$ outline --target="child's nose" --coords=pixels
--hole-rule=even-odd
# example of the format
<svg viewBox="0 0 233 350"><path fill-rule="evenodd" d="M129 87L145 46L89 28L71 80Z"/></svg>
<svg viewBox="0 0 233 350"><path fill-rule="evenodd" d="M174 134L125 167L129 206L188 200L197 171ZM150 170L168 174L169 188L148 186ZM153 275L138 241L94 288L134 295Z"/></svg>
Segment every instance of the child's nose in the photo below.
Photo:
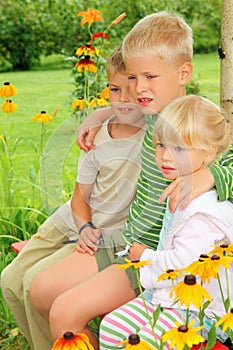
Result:
<svg viewBox="0 0 233 350"><path fill-rule="evenodd" d="M171 154L167 147L164 147L162 155L162 159L165 161L170 161L172 159Z"/></svg>
<svg viewBox="0 0 233 350"><path fill-rule="evenodd" d="M143 78L139 78L138 80L137 78L136 87L136 91L139 95L140 94L143 92L147 91L146 80Z"/></svg>
<svg viewBox="0 0 233 350"><path fill-rule="evenodd" d="M129 92L130 91L123 91L122 93L121 91L120 101L123 102L130 102L130 98L131 96Z"/></svg>

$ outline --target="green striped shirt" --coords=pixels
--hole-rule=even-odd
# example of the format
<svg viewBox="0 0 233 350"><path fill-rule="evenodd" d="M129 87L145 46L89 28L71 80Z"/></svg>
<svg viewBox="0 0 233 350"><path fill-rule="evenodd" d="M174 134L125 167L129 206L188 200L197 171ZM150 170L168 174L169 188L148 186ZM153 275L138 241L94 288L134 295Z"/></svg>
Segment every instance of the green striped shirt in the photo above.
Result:
<svg viewBox="0 0 233 350"><path fill-rule="evenodd" d="M147 129L142 146L142 168L138 180L136 196L130 208L128 218L122 232L124 238L129 245L134 241L135 241L156 249L159 241L159 236L162 225L163 218L165 210L165 204L158 204L158 198L170 182L163 177L156 164L155 159L155 147L152 142L153 128L156 120L156 116L146 116L147 125ZM233 148L231 148L224 158L209 168L211 171L214 177L218 194L221 201L228 199L232 200L233 170Z"/></svg>

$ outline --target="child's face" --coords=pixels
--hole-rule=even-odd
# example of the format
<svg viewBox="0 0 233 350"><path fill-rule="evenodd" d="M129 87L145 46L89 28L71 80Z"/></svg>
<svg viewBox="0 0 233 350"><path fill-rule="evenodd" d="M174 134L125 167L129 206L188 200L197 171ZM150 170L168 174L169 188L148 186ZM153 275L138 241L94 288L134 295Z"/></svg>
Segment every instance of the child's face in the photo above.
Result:
<svg viewBox="0 0 233 350"><path fill-rule="evenodd" d="M144 114L155 113L159 112L172 100L178 97L185 95L185 86L191 77L192 69L191 63L186 63L177 69L161 59L157 56L143 56L145 57L129 58L125 60L127 74L129 81L129 86L131 94L132 94L141 107Z"/></svg>
<svg viewBox="0 0 233 350"><path fill-rule="evenodd" d="M156 148L156 159L157 165L160 170L165 178L172 180L176 179L178 177L187 175L192 173L202 168L205 163L207 154L204 150L192 148L188 148L184 146L168 146L162 143L157 143Z"/></svg>
<svg viewBox="0 0 233 350"><path fill-rule="evenodd" d="M134 99L129 90L129 82L127 76L124 74L116 72L111 72L111 70L108 74L109 91L110 97L110 102L116 116L120 121L129 124L135 124L135 122L144 117L141 110L136 103Z"/></svg>

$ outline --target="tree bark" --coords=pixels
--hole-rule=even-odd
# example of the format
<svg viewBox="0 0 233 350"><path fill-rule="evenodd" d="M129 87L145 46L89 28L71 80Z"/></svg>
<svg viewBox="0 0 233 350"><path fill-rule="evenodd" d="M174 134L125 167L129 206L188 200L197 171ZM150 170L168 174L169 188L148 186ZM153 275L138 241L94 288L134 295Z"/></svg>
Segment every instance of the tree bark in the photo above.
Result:
<svg viewBox="0 0 233 350"><path fill-rule="evenodd" d="M226 111L228 120L229 120L232 127L233 123L233 0L222 0L221 30L221 40L219 50L219 56L221 60L220 77L220 104L222 108Z"/></svg>

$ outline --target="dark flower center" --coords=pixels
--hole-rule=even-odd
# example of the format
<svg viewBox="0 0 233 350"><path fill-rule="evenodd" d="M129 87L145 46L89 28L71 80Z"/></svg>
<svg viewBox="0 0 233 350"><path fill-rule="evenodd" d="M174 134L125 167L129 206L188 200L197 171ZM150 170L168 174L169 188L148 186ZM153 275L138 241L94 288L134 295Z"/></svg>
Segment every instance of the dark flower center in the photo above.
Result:
<svg viewBox="0 0 233 350"><path fill-rule="evenodd" d="M129 343L129 344L134 345L138 344L140 343L140 339L138 335L137 334L133 334L131 335L130 335L128 339Z"/></svg>
<svg viewBox="0 0 233 350"><path fill-rule="evenodd" d="M132 263L137 263L141 261L136 259L135 260L131 260Z"/></svg>
<svg viewBox="0 0 233 350"><path fill-rule="evenodd" d="M39 113L43 114L46 114L46 111L42 111Z"/></svg>
<svg viewBox="0 0 233 350"><path fill-rule="evenodd" d="M168 269L167 272L168 273L174 272L174 269Z"/></svg>
<svg viewBox="0 0 233 350"><path fill-rule="evenodd" d="M10 85L10 82L4 82L4 85Z"/></svg>
<svg viewBox="0 0 233 350"><path fill-rule="evenodd" d="M196 283L196 277L193 275L186 275L184 279L184 283L188 285L195 285Z"/></svg>
<svg viewBox="0 0 233 350"><path fill-rule="evenodd" d="M220 247L223 248L228 248L228 244L221 244Z"/></svg>
<svg viewBox="0 0 233 350"><path fill-rule="evenodd" d="M216 254L214 254L211 258L211 260L219 260L221 258Z"/></svg>
<svg viewBox="0 0 233 350"><path fill-rule="evenodd" d="M69 340L67 339L72 339L74 336L73 332L67 331L63 336L63 338Z"/></svg>
<svg viewBox="0 0 233 350"><path fill-rule="evenodd" d="M179 327L178 326L178 331L181 332L185 333L186 332L188 331L188 327L184 325L183 325Z"/></svg>

